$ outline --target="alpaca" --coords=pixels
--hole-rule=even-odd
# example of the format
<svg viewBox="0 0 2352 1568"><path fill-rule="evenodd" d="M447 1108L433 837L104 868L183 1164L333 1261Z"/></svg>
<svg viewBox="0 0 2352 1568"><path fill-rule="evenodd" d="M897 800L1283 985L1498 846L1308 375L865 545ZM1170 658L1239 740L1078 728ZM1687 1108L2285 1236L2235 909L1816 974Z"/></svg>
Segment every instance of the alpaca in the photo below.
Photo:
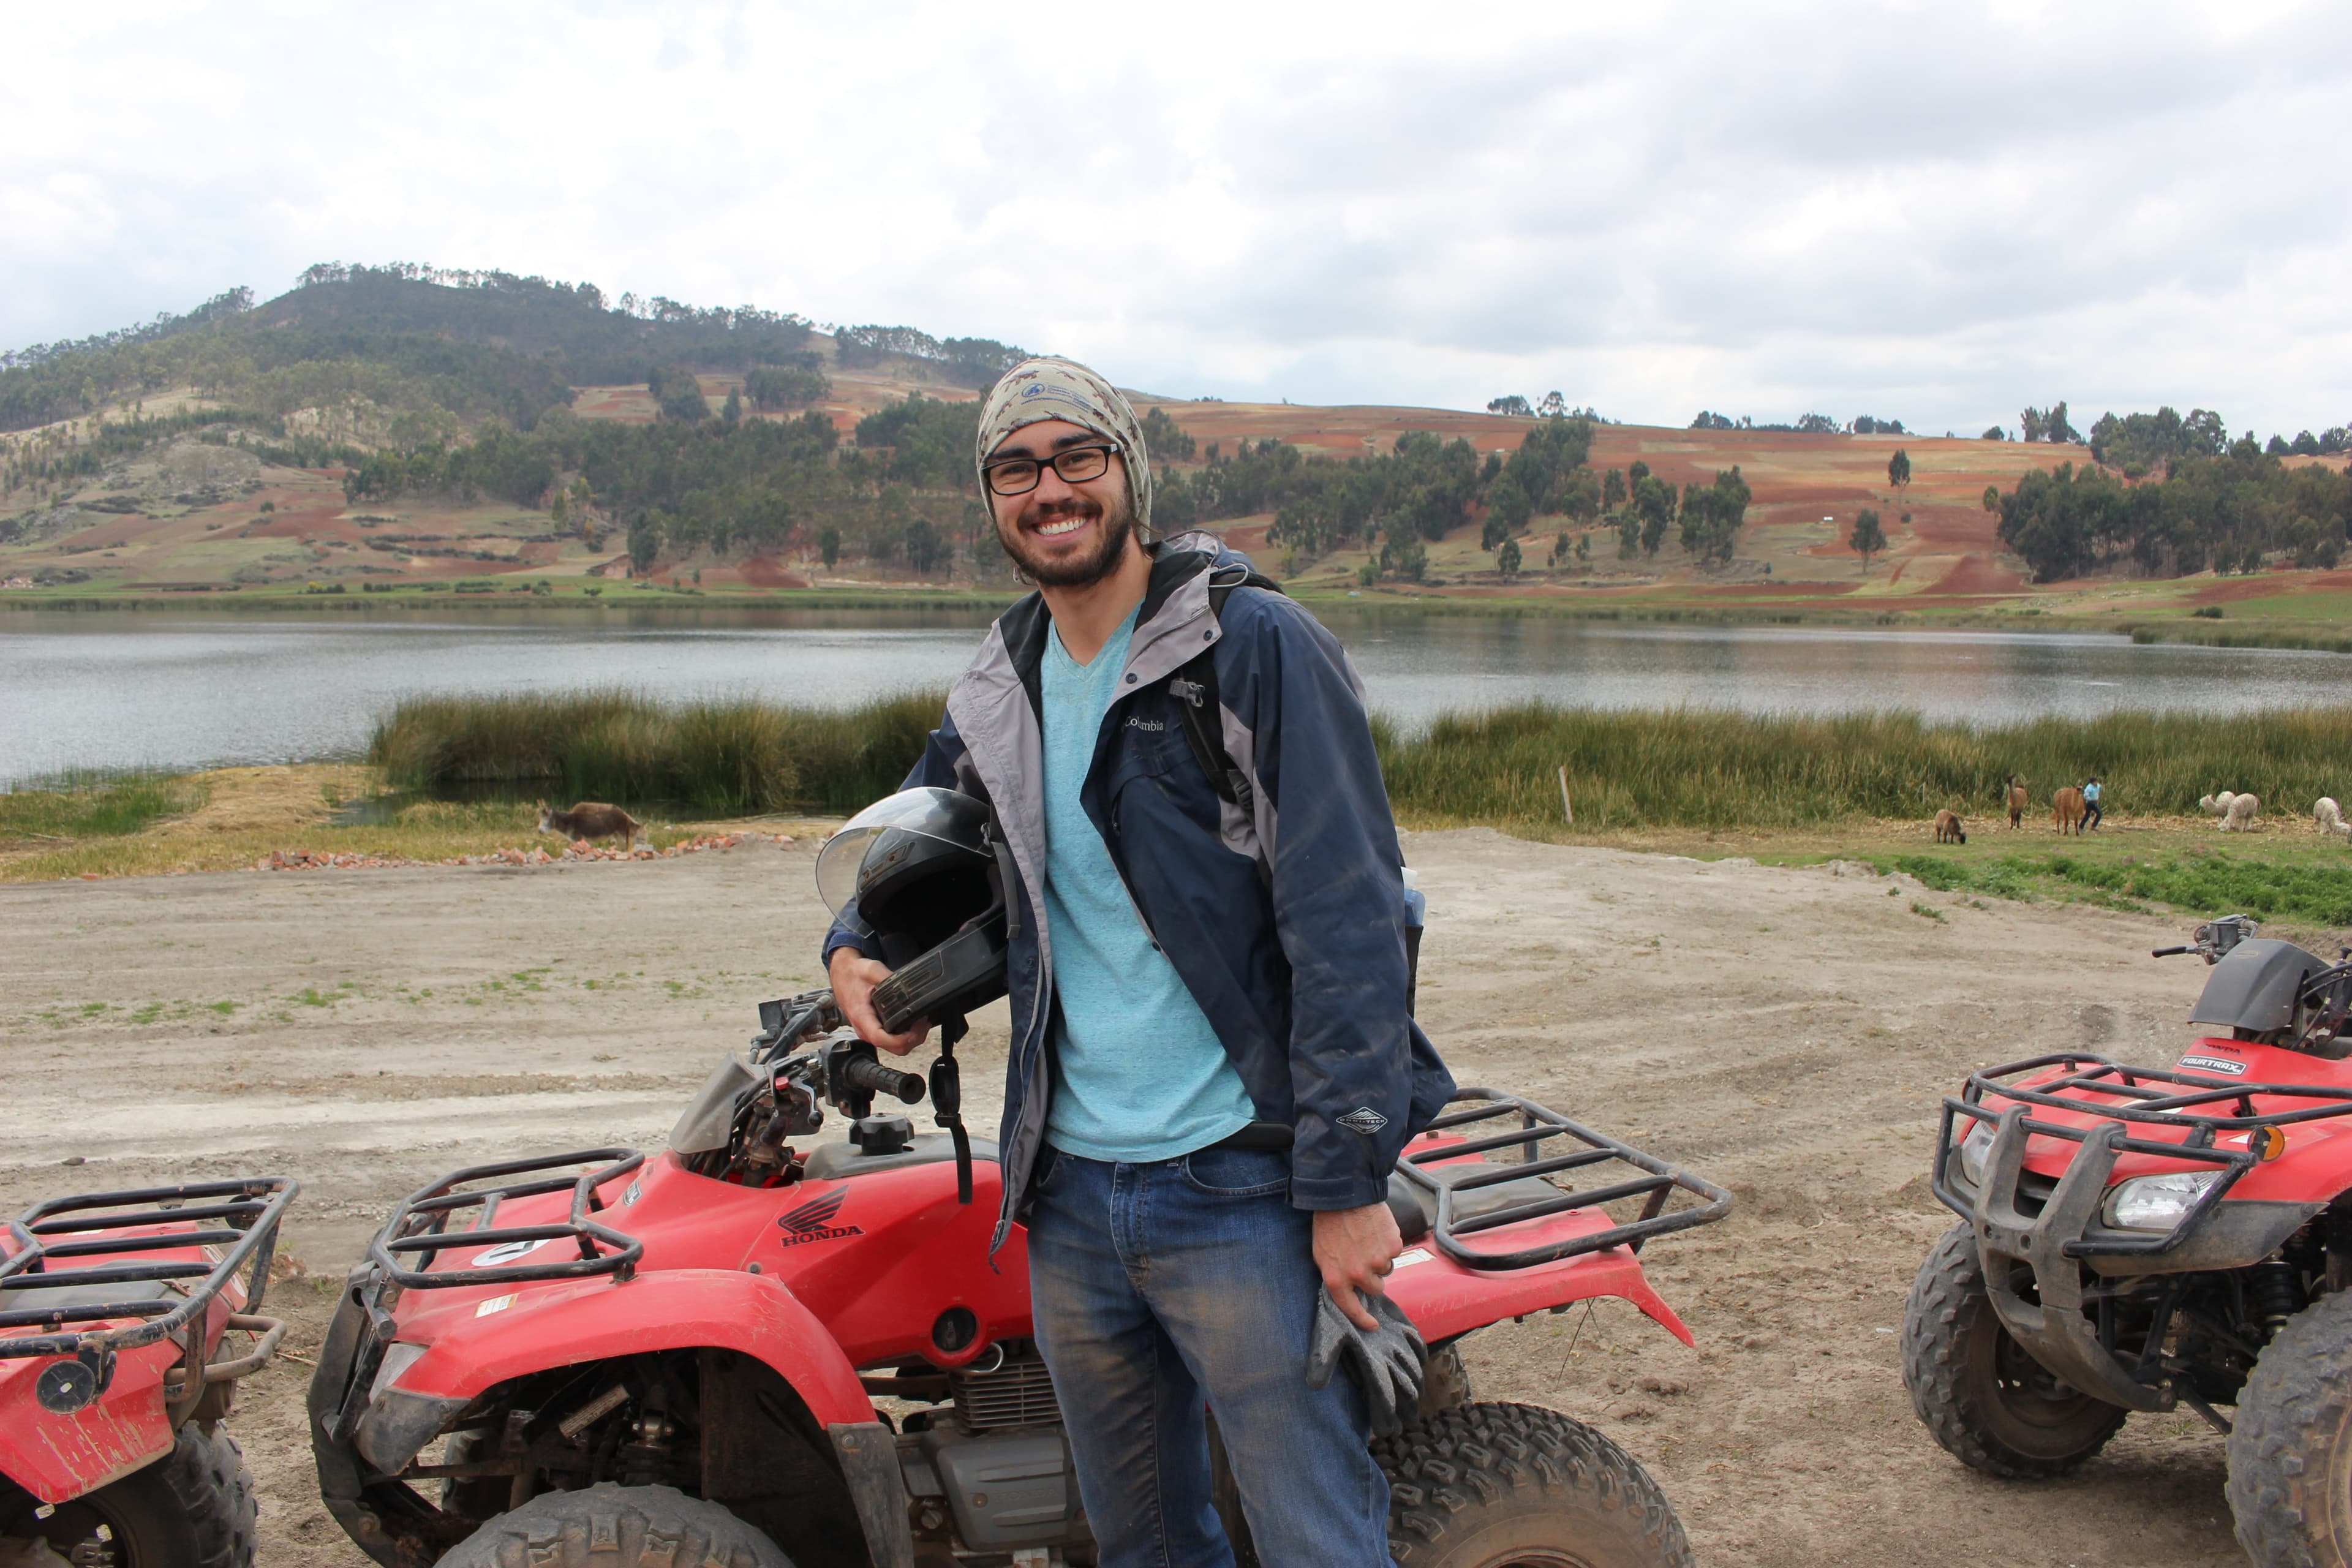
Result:
<svg viewBox="0 0 2352 1568"><path fill-rule="evenodd" d="M1937 812L1934 824L1935 841L1938 843L1950 843L1965 844L1967 840L1963 821L1948 809L1942 809Z"/></svg>
<svg viewBox="0 0 2352 1568"><path fill-rule="evenodd" d="M2260 805L2258 798L2250 793L2232 795L2227 809L2227 815L2220 825L2221 830L2249 830L2252 827Z"/></svg>
<svg viewBox="0 0 2352 1568"><path fill-rule="evenodd" d="M2218 817L2225 817L2235 796L2231 792L2226 790L2200 797L2200 805L2207 814Z"/></svg>

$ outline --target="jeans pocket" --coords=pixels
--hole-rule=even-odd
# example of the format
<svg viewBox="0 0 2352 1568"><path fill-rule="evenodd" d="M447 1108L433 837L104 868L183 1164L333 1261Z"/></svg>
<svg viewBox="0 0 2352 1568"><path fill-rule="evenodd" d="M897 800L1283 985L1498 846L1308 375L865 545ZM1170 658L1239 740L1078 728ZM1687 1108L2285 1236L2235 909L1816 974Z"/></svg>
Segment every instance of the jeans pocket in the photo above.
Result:
<svg viewBox="0 0 2352 1568"><path fill-rule="evenodd" d="M1254 1198L1287 1194L1290 1178L1289 1156L1286 1152L1210 1147L1193 1152L1181 1161L1182 1173L1188 1187L1205 1195L1223 1198Z"/></svg>
<svg viewBox="0 0 2352 1568"><path fill-rule="evenodd" d="M1033 1197L1050 1196L1056 1184L1056 1179L1063 1173L1066 1156L1048 1144L1041 1147L1031 1174L1030 1192Z"/></svg>

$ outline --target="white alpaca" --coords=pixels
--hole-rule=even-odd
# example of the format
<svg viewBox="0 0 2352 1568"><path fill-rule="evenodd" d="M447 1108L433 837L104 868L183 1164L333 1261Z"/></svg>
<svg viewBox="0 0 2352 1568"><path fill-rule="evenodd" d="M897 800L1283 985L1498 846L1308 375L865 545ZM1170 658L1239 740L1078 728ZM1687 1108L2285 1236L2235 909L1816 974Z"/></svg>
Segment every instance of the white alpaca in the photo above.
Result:
<svg viewBox="0 0 2352 1568"><path fill-rule="evenodd" d="M2314 810L2315 828L2321 833L2332 832L2343 824L2344 820L2340 805L2334 797L2322 796L2316 801Z"/></svg>
<svg viewBox="0 0 2352 1568"><path fill-rule="evenodd" d="M2231 797L2224 818L2220 825L2221 831L2248 830L2252 827L2260 805L2258 798L2251 794L2240 794Z"/></svg>
<svg viewBox="0 0 2352 1568"><path fill-rule="evenodd" d="M2236 797L2232 793L2225 790L2214 795L2209 795L2200 798L2200 808L2210 815L2219 817L2226 816L2232 802Z"/></svg>

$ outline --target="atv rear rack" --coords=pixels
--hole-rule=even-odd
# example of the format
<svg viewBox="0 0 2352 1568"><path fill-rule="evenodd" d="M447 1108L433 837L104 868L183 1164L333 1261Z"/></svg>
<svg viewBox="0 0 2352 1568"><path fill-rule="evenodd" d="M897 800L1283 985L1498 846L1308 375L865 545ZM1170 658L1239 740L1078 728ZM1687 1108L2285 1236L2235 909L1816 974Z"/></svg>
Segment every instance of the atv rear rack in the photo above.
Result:
<svg viewBox="0 0 2352 1568"><path fill-rule="evenodd" d="M403 1200L368 1246L381 1283L403 1289L430 1289L598 1277L632 1278L644 1248L641 1242L588 1218L606 1207L597 1190L639 1169L646 1156L638 1150L615 1146L464 1168L441 1178ZM432 1267L443 1250L521 1245L524 1258L552 1239L574 1242L576 1257L463 1268L436 1269ZM573 1194L567 1220L497 1229L497 1213L505 1201L568 1190ZM466 1191L457 1190L467 1184L605 1161L599 1169ZM451 1215L478 1205L481 1211L470 1228L449 1230ZM423 1268L404 1268L402 1257L423 1255Z"/></svg>
<svg viewBox="0 0 2352 1568"><path fill-rule="evenodd" d="M96 1364L112 1352L135 1349L177 1335L202 1313L235 1277L246 1270L245 1311L232 1318L232 1326L282 1336L282 1325L247 1315L261 1306L282 1214L299 1188L290 1178L268 1176L93 1194L48 1200L26 1211L5 1225L10 1251L0 1258L0 1358L76 1356ZM277 1339L272 1337L252 1355L211 1372L207 1382L237 1375L266 1360ZM128 1260L121 1255L223 1247L216 1259ZM121 1328L74 1332L68 1326L121 1320L139 1320ZM34 1306L10 1306L33 1291L48 1298ZM46 1326L47 1332L13 1337L8 1331ZM162 1283L163 1290L109 1289ZM134 1237L119 1232L170 1226ZM105 1260L76 1265L72 1260L89 1258Z"/></svg>
<svg viewBox="0 0 2352 1568"><path fill-rule="evenodd" d="M1975 1213L1974 1201L1949 1174L1963 1141L1976 1122L1989 1123L1997 1131L2013 1112L2024 1137L2040 1135L2097 1147L2107 1169L2124 1153L2200 1163L2220 1168L2220 1178L2200 1194L2169 1234L2130 1235L2105 1228L2065 1243L2063 1250L2071 1257L2157 1255L2174 1249L2260 1159L2249 1147L2221 1148L2216 1136L2352 1115L2352 1089L2262 1082L2228 1082L2168 1068L2138 1068L2090 1053L2060 1053L1971 1072L1960 1096L1945 1096L1930 1182L1937 1199L1964 1216ZM2100 1119L2086 1127L2034 1119L2026 1107L2074 1112ZM2257 1113L2252 1103L2255 1095L2320 1101L2304 1108ZM2131 1127L2188 1129L2187 1136L2177 1142L2128 1135ZM2029 1087L2002 1080L2054 1067L2066 1069L2062 1077ZM2229 1115L2202 1114L2196 1108L2233 1101ZM2011 1102L2009 1110L1990 1109L1981 1102L1990 1094ZM2126 1104L2088 1098L2093 1095L2120 1097ZM2169 1092L2157 1085L2181 1086L2188 1092Z"/></svg>
<svg viewBox="0 0 2352 1568"><path fill-rule="evenodd" d="M1403 1154L1395 1170L1433 1200L1435 1213L1429 1237L1445 1256L1465 1268L1492 1271L1528 1268L1619 1246L1637 1251L1648 1238L1718 1221L1731 1207L1732 1196L1726 1189L1518 1095L1486 1088L1458 1089L1444 1110L1423 1129L1423 1136L1516 1116L1518 1127ZM1463 1237L1633 1197L1645 1199L1638 1216L1599 1231L1511 1251L1484 1251L1464 1244ZM1514 1202L1472 1216L1455 1215L1456 1196L1491 1186L1612 1163L1632 1166L1641 1174L1601 1186ZM1522 1163L1474 1169L1441 1179L1425 1167L1515 1145L1522 1151ZM1696 1205L1668 1212L1665 1206L1677 1190L1701 1201ZM1543 1154L1540 1145L1555 1137L1574 1140L1564 1152Z"/></svg>

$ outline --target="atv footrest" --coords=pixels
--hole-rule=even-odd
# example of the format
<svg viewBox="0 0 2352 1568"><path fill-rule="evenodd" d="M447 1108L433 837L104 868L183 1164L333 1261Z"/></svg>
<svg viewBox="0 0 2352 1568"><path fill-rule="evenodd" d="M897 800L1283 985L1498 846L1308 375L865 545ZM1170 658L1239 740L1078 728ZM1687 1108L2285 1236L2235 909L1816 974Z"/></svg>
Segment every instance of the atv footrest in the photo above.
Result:
<svg viewBox="0 0 2352 1568"><path fill-rule="evenodd" d="M604 1276L632 1277L643 1250L642 1242L588 1217L604 1207L599 1189L638 1170L646 1156L635 1148L611 1147L464 1168L443 1177L402 1201L369 1245L378 1284L407 1289L440 1289ZM486 1249L504 1244L572 1240L576 1257L446 1270L433 1268L440 1253L452 1248ZM573 1195L567 1219L504 1228L496 1226L497 1213L505 1201L567 1190ZM469 1184L592 1164L595 1169L471 1188ZM451 1216L477 1207L480 1211L467 1228L450 1229ZM421 1268L404 1267L404 1258L422 1256Z"/></svg>
<svg viewBox="0 0 2352 1568"><path fill-rule="evenodd" d="M1465 1267L1485 1270L1523 1269L1622 1245L1637 1250L1649 1237L1714 1222L1729 1211L1732 1195L1722 1187L1518 1095L1485 1088L1464 1088L1423 1131L1423 1137L1516 1118L1517 1126L1405 1152L1397 1162L1397 1172L1429 1197L1434 1210L1430 1237L1444 1255ZM1465 1245L1462 1237L1578 1210L1601 1210L1606 1204L1636 1197L1645 1200L1637 1216L1587 1233L1510 1250L1486 1250ZM1584 1190L1557 1190L1548 1196L1534 1196L1527 1183L1613 1163L1631 1168L1633 1174ZM1486 1166L1453 1164L1465 1157L1512 1147L1521 1150L1521 1163ZM1512 1199L1493 1205L1466 1201L1482 1189L1516 1184ZM1678 1193L1697 1202L1679 1209L1668 1206ZM1545 1143L1562 1139L1557 1152L1546 1152Z"/></svg>

